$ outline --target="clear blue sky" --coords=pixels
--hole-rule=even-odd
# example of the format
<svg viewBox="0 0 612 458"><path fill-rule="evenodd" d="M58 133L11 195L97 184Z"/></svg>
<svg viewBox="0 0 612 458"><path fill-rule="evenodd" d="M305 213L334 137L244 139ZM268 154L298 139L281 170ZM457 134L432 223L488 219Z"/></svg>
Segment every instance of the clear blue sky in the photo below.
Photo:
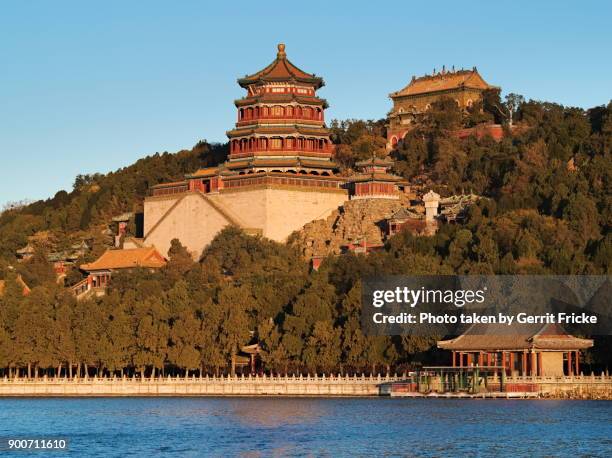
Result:
<svg viewBox="0 0 612 458"><path fill-rule="evenodd" d="M198 140L225 141L225 133L235 121L234 99L243 96L235 78L261 69L275 58L277 42L286 42L288 57L299 67L325 77L326 85L320 93L331 103L326 118L383 118L391 106L387 94L404 86L412 76L427 73L443 65L469 68L476 65L486 80L503 88L504 93L517 92L531 98L584 107L605 104L612 96L612 8L609 2L519 1L506 2L383 2L365 1L245 2L135 1L74 2L4 0L0 6L0 203L25 198L47 198L60 189L70 189L76 174L111 171L157 151L175 151L193 146Z"/></svg>

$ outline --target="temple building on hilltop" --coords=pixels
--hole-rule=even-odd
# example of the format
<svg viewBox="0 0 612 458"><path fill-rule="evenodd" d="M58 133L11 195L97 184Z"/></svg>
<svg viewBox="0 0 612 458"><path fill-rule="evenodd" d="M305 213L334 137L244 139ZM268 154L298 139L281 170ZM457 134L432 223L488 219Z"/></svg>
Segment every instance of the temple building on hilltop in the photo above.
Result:
<svg viewBox="0 0 612 458"><path fill-rule="evenodd" d="M476 67L470 70L453 70L448 71L444 68L437 73L434 68L433 74L420 77L413 76L409 84L401 90L389 94L394 104L388 115L387 136L387 145L389 149L394 148L397 144L413 126L418 117L429 109L433 103L445 97L453 99L461 109L467 109L480 100L484 90L498 88L488 84L477 71Z"/></svg>
<svg viewBox="0 0 612 458"><path fill-rule="evenodd" d="M305 72L288 60L284 44L279 44L275 60L262 70L238 79L239 86L247 93L235 102L237 118L234 128L228 132L230 153L227 161L219 166L197 170L180 181L153 186L144 204L144 246L156 245L162 253L166 253L172 239L178 238L196 260L220 230L229 225L234 225L252 234L260 234L270 239L282 242L292 233L313 220L325 218L351 198L396 198L406 184L401 178L386 172L392 163L363 164L363 173L351 180L335 174L337 167L332 158L335 149L325 124L324 112L329 104L316 93L324 84L322 77Z"/></svg>
<svg viewBox="0 0 612 458"><path fill-rule="evenodd" d="M453 339L438 341L438 348L452 351L452 367L487 366L503 367L508 375L545 376L580 375L580 352L593 346L593 340L580 338L570 335L557 324L540 324L515 326L510 331L505 324L473 325L462 335Z"/></svg>

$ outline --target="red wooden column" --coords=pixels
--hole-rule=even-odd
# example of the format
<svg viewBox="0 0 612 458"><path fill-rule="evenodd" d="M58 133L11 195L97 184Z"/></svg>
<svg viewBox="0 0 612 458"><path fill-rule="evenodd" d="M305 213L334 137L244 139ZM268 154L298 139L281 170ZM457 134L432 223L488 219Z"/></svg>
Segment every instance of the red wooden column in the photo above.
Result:
<svg viewBox="0 0 612 458"><path fill-rule="evenodd" d="M459 357L459 367L463 367L463 353L461 352L458 353Z"/></svg>
<svg viewBox="0 0 612 458"><path fill-rule="evenodd" d="M522 358L522 374L520 375L524 376L527 375L527 352L525 351L523 351Z"/></svg>
<svg viewBox="0 0 612 458"><path fill-rule="evenodd" d="M480 352L478 354L478 366L482 366L483 364L483 354L484 353Z"/></svg>
<svg viewBox="0 0 612 458"><path fill-rule="evenodd" d="M537 375L536 370L537 365L536 362L536 353L532 351L531 354L531 355L530 376L535 376Z"/></svg>
<svg viewBox="0 0 612 458"><path fill-rule="evenodd" d="M540 376L542 375L542 353L540 352L538 353L537 354L537 375Z"/></svg>
<svg viewBox="0 0 612 458"><path fill-rule="evenodd" d="M568 350L567 357L568 375L572 375L573 374L572 359L572 352Z"/></svg>
<svg viewBox="0 0 612 458"><path fill-rule="evenodd" d="M455 367L455 351L452 351L452 367Z"/></svg>
<svg viewBox="0 0 612 458"><path fill-rule="evenodd" d="M506 370L506 352L502 351L501 354L501 365L504 371Z"/></svg>
<svg viewBox="0 0 612 458"><path fill-rule="evenodd" d="M509 354L509 370L511 376L514 366L514 354L515 353L511 352Z"/></svg>
<svg viewBox="0 0 612 458"><path fill-rule="evenodd" d="M575 360L575 373L576 375L580 375L579 366L579 357L580 355L579 350L576 350L575 355L574 362Z"/></svg>

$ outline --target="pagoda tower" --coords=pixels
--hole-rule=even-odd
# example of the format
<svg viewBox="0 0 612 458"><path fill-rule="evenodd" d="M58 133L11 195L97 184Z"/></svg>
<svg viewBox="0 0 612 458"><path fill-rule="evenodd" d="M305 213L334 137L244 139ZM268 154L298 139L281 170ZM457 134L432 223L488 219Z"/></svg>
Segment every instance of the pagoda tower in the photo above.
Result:
<svg viewBox="0 0 612 458"><path fill-rule="evenodd" d="M250 234L258 234L269 239L284 242L295 231L314 220L327 218L350 198L346 177L335 174L336 165L332 160L334 148L323 116L328 103L315 94L324 85L323 78L302 71L288 60L284 44L279 44L276 59L262 70L238 80L238 84L246 90L246 95L235 101L237 120L233 129L228 132L230 151L228 159L219 165L200 169L185 176L185 180L154 185L144 203L143 245L154 246L166 254L174 238L179 239L195 259L199 259L205 248L224 227L235 226Z"/></svg>
<svg viewBox="0 0 612 458"><path fill-rule="evenodd" d="M324 111L329 105L315 94L324 84L323 78L305 72L290 62L287 57L284 44L279 44L276 59L265 68L251 75L238 79L238 84L248 92L244 97L235 101L237 112L237 121L234 128L227 132L230 142L230 155L226 164L227 169L243 174L257 172L286 172L304 174L330 176L336 166L331 159L334 148L329 137L329 131L325 126Z"/></svg>

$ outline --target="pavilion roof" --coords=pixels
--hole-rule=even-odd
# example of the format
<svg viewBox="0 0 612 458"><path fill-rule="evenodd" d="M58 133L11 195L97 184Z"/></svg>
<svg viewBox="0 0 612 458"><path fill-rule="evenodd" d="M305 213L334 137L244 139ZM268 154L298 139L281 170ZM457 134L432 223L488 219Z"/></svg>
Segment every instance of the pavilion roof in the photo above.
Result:
<svg viewBox="0 0 612 458"><path fill-rule="evenodd" d="M570 335L559 324L530 324L509 326L504 324L480 324L472 326L463 334L455 338L436 342L439 348L448 350L471 351L525 350L530 349L553 350L571 350L586 349L593 346L593 340L580 338Z"/></svg>
<svg viewBox="0 0 612 458"><path fill-rule="evenodd" d="M187 176L190 178L206 177L213 176L217 175L219 172L219 167L210 167L206 168L199 169L194 173Z"/></svg>
<svg viewBox="0 0 612 458"><path fill-rule="evenodd" d="M248 354L254 354L259 353L261 349L258 343L248 345L241 347L241 351Z"/></svg>
<svg viewBox="0 0 612 458"><path fill-rule="evenodd" d="M388 218L389 221L401 221L417 219L422 219L423 215L415 212L415 211L403 207L396 211L393 215Z"/></svg>
<svg viewBox="0 0 612 458"><path fill-rule="evenodd" d="M16 253L21 255L25 255L32 254L35 252L35 249L33 245L29 243L26 246L20 249L16 250Z"/></svg>
<svg viewBox="0 0 612 458"><path fill-rule="evenodd" d="M389 159L376 157L373 157L368 159L356 162L356 166L361 167L372 166L389 167L393 166L394 163L395 162Z"/></svg>
<svg viewBox="0 0 612 458"><path fill-rule="evenodd" d="M307 159L300 159L300 164L303 166L313 168L320 168L333 169L338 167L337 163L331 160L327 159L323 160Z"/></svg>
<svg viewBox="0 0 612 458"><path fill-rule="evenodd" d="M297 167L302 166L314 168L319 168L332 169L337 167L337 164L328 159L322 160L311 160L291 157L291 158L276 157L272 158L260 157L254 156L253 158L225 163L228 169L240 168L245 166L264 167L262 166Z"/></svg>
<svg viewBox="0 0 612 458"><path fill-rule="evenodd" d="M62 250L60 251L50 252L47 256L47 260L50 262L68 261L72 262L79 258L85 251L69 250Z"/></svg>
<svg viewBox="0 0 612 458"><path fill-rule="evenodd" d="M326 109L329 105L327 100L313 96L306 96L293 93L281 93L277 94L271 93L264 93L262 94L254 95L235 100L234 102L236 106L251 105L255 103L290 103L295 101L300 104L322 106Z"/></svg>
<svg viewBox="0 0 612 458"><path fill-rule="evenodd" d="M124 269L140 267L147 268L162 268L166 263L166 259L159 253L155 247L148 247L146 248L139 248L115 250L108 250L94 262L81 265L80 268L86 271L105 270Z"/></svg>
<svg viewBox="0 0 612 458"><path fill-rule="evenodd" d="M177 182L173 182L161 183L150 187L153 188L151 189L156 188L170 187L175 186L185 185L189 184L185 181L175 181Z"/></svg>
<svg viewBox="0 0 612 458"><path fill-rule="evenodd" d="M133 212L126 212L122 214L117 216L112 217L112 221L115 222L125 222L130 220L133 216L134 215Z"/></svg>
<svg viewBox="0 0 612 458"><path fill-rule="evenodd" d="M296 134L315 136L322 136L327 137L330 133L329 129L322 127L306 127L296 124L292 125L274 126L259 126L253 127L232 129L226 133L229 138L238 137L255 134L268 135L275 135L273 134L284 135Z"/></svg>
<svg viewBox="0 0 612 458"><path fill-rule="evenodd" d="M244 160L233 161L226 163L227 169L237 169L250 166L256 167L259 166L263 167L264 166L290 167L298 165L298 160L294 158L263 158L252 157Z"/></svg>
<svg viewBox="0 0 612 458"><path fill-rule="evenodd" d="M348 181L355 182L375 181L382 182L389 182L400 183L405 181L402 177L387 173L383 173L374 172L370 173L363 173L354 175L349 177Z"/></svg>
<svg viewBox="0 0 612 458"><path fill-rule="evenodd" d="M237 80L240 86L246 88L250 85L259 82L286 82L294 80L314 85L318 89L324 85L323 79L312 74L305 72L290 62L287 58L285 51L285 44L278 44L278 51L276 59L269 65L263 69L251 75L247 75Z"/></svg>
<svg viewBox="0 0 612 458"><path fill-rule="evenodd" d="M390 94L391 98L415 95L454 89L466 88L479 89L483 90L496 87L490 85L485 81L474 66L473 70L444 71L431 75L427 75L417 78L413 76L411 82L405 87L399 91Z"/></svg>

